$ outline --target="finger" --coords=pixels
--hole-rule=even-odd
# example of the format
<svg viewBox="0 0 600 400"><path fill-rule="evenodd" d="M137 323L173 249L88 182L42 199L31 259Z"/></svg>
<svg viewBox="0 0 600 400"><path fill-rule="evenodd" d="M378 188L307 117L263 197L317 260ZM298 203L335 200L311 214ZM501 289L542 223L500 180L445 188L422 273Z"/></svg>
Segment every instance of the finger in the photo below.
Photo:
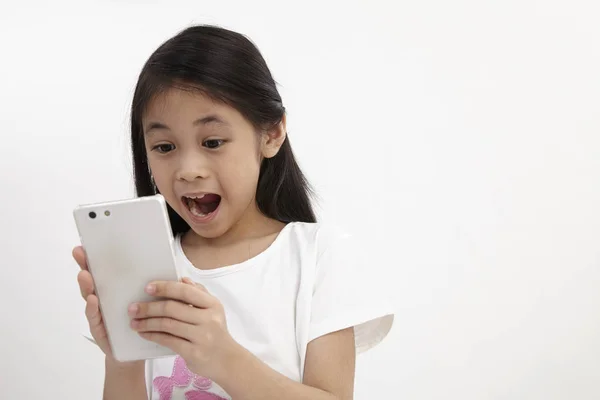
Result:
<svg viewBox="0 0 600 400"><path fill-rule="evenodd" d="M209 293L207 289L201 284L194 282L191 278L187 277L186 277L182 279L183 284L184 283L190 285L204 292Z"/></svg>
<svg viewBox="0 0 600 400"><path fill-rule="evenodd" d="M99 307L98 298L94 295L89 295L86 299L86 303L85 314L88 320L91 329L97 327L102 323L102 319Z"/></svg>
<svg viewBox="0 0 600 400"><path fill-rule="evenodd" d="M153 282L146 287L146 292L154 296L167 298L180 301L187 304L200 308L208 308L213 307L216 303L216 299L205 291L195 285L172 281L160 281L156 282Z"/></svg>
<svg viewBox="0 0 600 400"><path fill-rule="evenodd" d="M137 319L132 320L130 324L133 329L139 332L158 332L167 333L190 341L194 336L193 332L196 330L196 326L170 318L162 317L157 318Z"/></svg>
<svg viewBox="0 0 600 400"><path fill-rule="evenodd" d="M202 285L193 281L193 280L188 277L186 277L182 279L182 282L188 284L192 286L194 286L200 290L201 290L208 293L207 289Z"/></svg>
<svg viewBox="0 0 600 400"><path fill-rule="evenodd" d="M143 338L168 348L180 355L190 353L192 343L186 340L166 333L158 332L139 332L138 334Z"/></svg>
<svg viewBox="0 0 600 400"><path fill-rule="evenodd" d="M200 322L198 314L201 310L178 301L172 300L165 300L167 301L145 302L132 304L128 309L130 317L137 319L159 317L166 317L192 324L196 324Z"/></svg>
<svg viewBox="0 0 600 400"><path fill-rule="evenodd" d="M88 270L87 259L84 250L82 246L77 246L72 250L72 255L75 260L82 270Z"/></svg>
<svg viewBox="0 0 600 400"><path fill-rule="evenodd" d="M85 300L89 295L94 294L94 284L93 279L89 271L81 270L78 274L77 279L80 289L80 293Z"/></svg>

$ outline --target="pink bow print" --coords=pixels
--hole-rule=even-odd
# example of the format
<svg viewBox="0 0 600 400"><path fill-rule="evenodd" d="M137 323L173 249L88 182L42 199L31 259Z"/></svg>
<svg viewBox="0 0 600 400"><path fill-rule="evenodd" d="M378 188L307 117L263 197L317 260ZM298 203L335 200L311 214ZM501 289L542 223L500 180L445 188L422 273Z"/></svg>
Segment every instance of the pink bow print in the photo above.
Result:
<svg viewBox="0 0 600 400"><path fill-rule="evenodd" d="M229 400L224 398L213 393L202 391L193 390L186 393L185 394L186 400Z"/></svg>
<svg viewBox="0 0 600 400"><path fill-rule="evenodd" d="M180 356L176 356L172 374L170 377L158 377L153 380L153 385L158 392L161 400L171 400L174 388L176 387L185 388L193 381L193 386L199 390L190 390L185 395L187 400L228 400L220 396L205 391L211 387L213 382L210 379L193 374L187 367L184 360Z"/></svg>

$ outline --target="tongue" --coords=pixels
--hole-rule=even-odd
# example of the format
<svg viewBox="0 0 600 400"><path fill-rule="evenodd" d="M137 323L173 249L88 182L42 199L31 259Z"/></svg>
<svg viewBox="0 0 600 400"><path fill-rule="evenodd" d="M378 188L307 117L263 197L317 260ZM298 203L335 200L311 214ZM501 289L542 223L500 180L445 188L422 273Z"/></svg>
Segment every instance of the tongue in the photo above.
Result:
<svg viewBox="0 0 600 400"><path fill-rule="evenodd" d="M213 194L206 194L203 198L199 199L194 199L195 206L197 207L202 214L208 214L215 211L218 206L220 200L220 196Z"/></svg>

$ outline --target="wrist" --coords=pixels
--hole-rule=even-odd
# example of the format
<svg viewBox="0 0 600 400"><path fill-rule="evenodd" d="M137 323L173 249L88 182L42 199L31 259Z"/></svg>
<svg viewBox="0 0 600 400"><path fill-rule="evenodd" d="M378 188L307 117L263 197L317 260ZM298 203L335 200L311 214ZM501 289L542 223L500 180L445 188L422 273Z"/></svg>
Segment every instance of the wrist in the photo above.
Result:
<svg viewBox="0 0 600 400"><path fill-rule="evenodd" d="M137 371L144 368L145 364L144 360L135 361L121 362L117 360L110 356L105 356L105 368L108 370L115 370L120 372Z"/></svg>
<svg viewBox="0 0 600 400"><path fill-rule="evenodd" d="M217 364L218 368L214 371L213 376L214 374L213 380L221 385L221 384L225 384L224 380L229 379L236 376L236 372L249 354L251 354L248 350L234 340L232 340L232 344L224 349L221 358L221 362Z"/></svg>

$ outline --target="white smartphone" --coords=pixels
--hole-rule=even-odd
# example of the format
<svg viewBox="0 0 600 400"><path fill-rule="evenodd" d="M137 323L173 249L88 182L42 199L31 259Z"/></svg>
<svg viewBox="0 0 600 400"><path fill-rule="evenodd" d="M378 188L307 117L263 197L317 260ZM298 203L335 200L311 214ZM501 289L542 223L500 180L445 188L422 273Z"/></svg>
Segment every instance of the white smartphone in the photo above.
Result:
<svg viewBox="0 0 600 400"><path fill-rule="evenodd" d="M175 355L171 350L142 338L130 326L131 318L128 314L128 306L134 302L152 301L158 299L145 293L145 286L152 280L179 281L181 277L175 261L173 237L165 201L161 194L139 198L78 206L73 213L79 236L87 257L89 270L94 280L96 293L114 358L120 362L149 359Z"/></svg>

